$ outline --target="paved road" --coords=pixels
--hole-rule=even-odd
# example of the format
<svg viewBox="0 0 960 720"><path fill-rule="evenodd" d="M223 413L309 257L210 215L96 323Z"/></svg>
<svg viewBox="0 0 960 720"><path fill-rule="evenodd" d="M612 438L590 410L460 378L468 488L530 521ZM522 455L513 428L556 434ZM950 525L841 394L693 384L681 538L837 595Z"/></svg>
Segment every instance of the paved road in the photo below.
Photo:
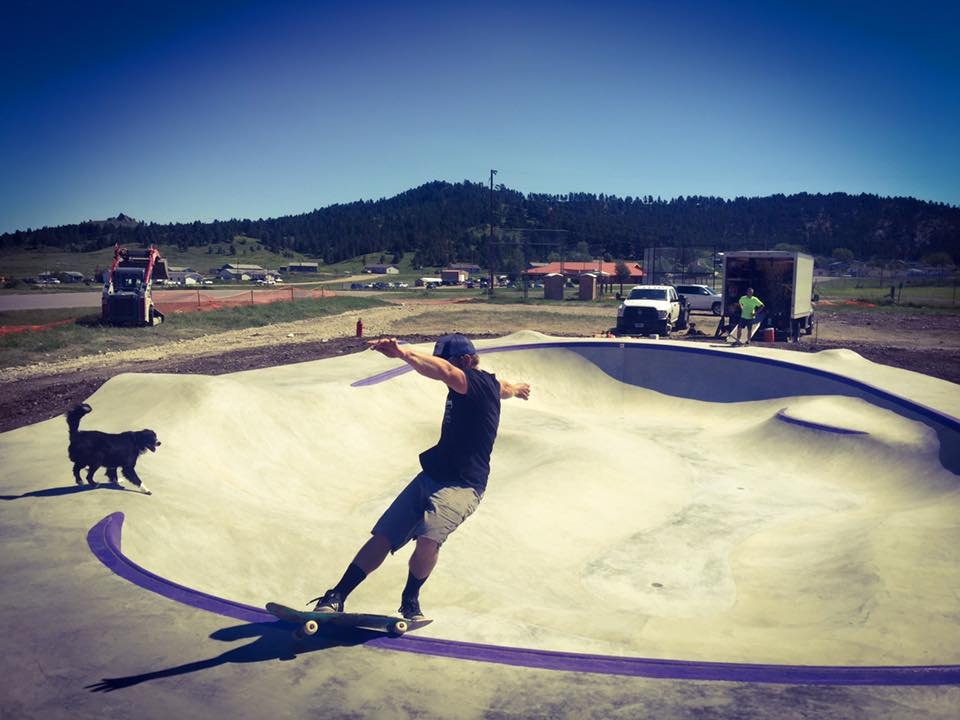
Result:
<svg viewBox="0 0 960 720"><path fill-rule="evenodd" d="M6 294L0 295L0 311L86 307L99 307L101 300L101 292L97 290L88 292L55 292L47 293L42 291L20 294Z"/></svg>

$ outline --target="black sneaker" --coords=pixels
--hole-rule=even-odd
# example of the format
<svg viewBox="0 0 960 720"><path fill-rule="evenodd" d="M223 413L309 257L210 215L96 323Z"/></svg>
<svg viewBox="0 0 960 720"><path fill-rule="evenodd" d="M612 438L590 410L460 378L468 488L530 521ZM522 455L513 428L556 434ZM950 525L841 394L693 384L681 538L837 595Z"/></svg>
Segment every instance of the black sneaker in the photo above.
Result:
<svg viewBox="0 0 960 720"><path fill-rule="evenodd" d="M398 611L403 617L409 621L415 621L425 619L425 615L421 611L418 598L402 598L402 603Z"/></svg>
<svg viewBox="0 0 960 720"><path fill-rule="evenodd" d="M307 603L316 601L316 605L313 612L328 613L339 612L343 612L344 606L344 601L339 593L332 589L326 592L322 597L312 599Z"/></svg>

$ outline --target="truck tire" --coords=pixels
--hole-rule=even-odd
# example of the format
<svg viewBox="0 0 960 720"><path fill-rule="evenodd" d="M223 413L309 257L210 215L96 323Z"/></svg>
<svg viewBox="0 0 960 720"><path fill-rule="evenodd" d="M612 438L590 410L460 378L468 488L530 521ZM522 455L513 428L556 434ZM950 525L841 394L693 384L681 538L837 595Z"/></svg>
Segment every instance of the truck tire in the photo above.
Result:
<svg viewBox="0 0 960 720"><path fill-rule="evenodd" d="M713 303L711 307L711 311L714 316L721 316L721 302L718 301Z"/></svg>
<svg viewBox="0 0 960 720"><path fill-rule="evenodd" d="M672 323L669 321L665 321L662 325L662 331L663 332L659 333L665 337L669 337L672 331L673 327Z"/></svg>

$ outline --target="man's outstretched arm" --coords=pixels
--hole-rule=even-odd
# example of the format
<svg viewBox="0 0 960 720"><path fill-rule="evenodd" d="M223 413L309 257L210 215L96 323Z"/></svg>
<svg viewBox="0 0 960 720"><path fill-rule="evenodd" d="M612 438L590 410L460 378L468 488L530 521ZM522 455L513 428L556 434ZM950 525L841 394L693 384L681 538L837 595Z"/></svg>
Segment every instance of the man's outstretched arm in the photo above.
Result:
<svg viewBox="0 0 960 720"><path fill-rule="evenodd" d="M465 374L462 370L443 358L417 352L408 346L400 346L396 338L386 338L369 342L371 349L379 352L388 357L402 360L418 373L430 379L438 380L445 383L449 388L461 394L467 394L467 379Z"/></svg>

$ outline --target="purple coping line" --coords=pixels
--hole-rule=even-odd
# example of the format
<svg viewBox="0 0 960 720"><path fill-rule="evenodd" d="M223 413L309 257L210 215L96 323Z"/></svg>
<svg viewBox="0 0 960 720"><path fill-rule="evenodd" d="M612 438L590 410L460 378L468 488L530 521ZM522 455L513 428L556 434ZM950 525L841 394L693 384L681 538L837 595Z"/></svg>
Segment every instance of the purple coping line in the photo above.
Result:
<svg viewBox="0 0 960 720"><path fill-rule="evenodd" d="M917 666L812 666L705 662L594 655L498 646L413 636L399 638L378 637L364 644L372 647L449 658L540 669L652 678L657 679L767 683L797 685L855 685L902 686L960 685L960 665ZM148 571L126 557L121 550L121 538L124 516L121 511L107 516L90 529L87 535L88 544L95 556L114 573L145 589L189 606L251 623L281 622L265 610L214 596L173 582Z"/></svg>
<svg viewBox="0 0 960 720"><path fill-rule="evenodd" d="M782 421L807 428L836 434L853 435L868 435L868 432L824 424L792 417L788 415L785 408L777 412L776 418Z"/></svg>

